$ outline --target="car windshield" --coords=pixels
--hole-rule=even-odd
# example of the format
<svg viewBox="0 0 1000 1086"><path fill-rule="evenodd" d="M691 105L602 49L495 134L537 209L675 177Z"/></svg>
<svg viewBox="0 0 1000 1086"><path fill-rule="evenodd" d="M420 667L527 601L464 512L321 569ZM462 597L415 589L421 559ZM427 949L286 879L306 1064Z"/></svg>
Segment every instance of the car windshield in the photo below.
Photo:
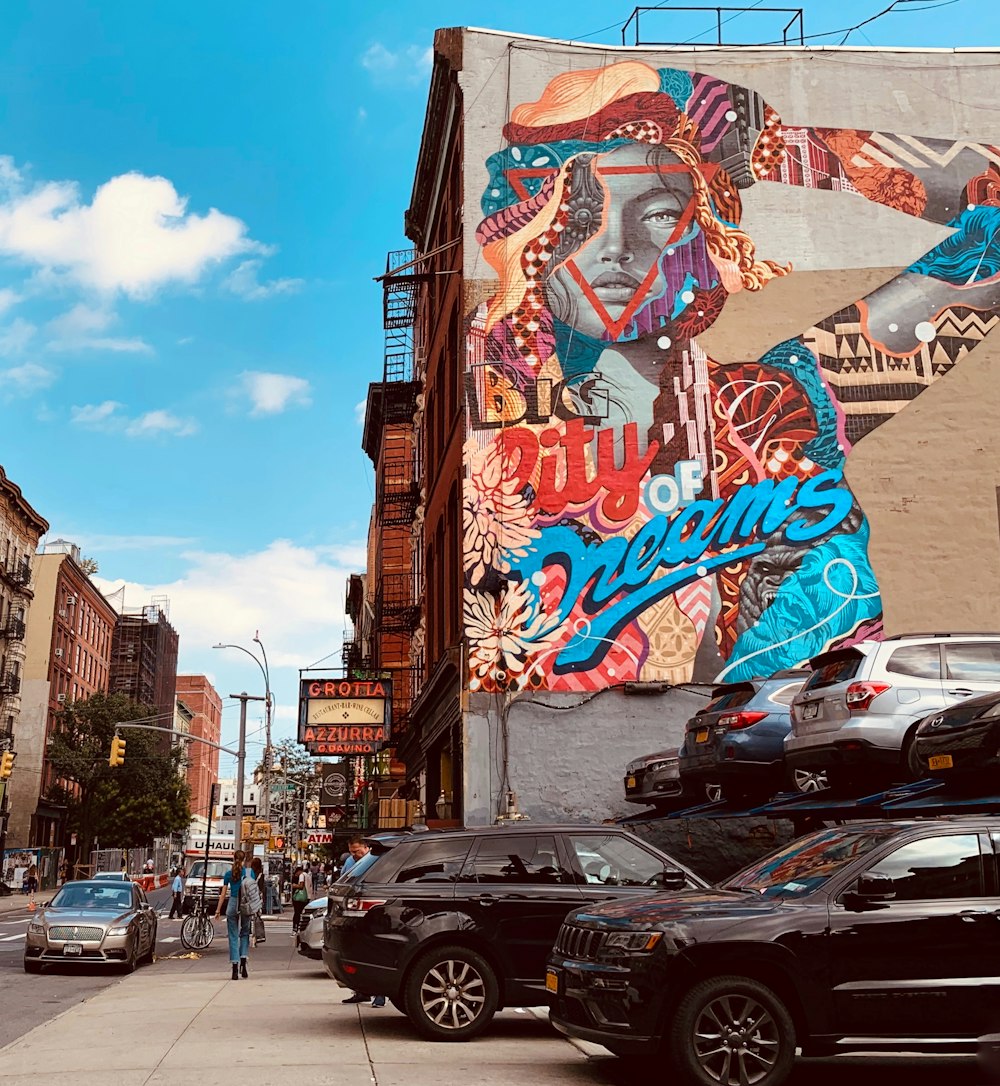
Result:
<svg viewBox="0 0 1000 1086"><path fill-rule="evenodd" d="M765 897L801 896L815 891L847 865L880 845L885 839L898 831L898 827L886 826L861 829L836 828L820 831L796 841L741 871L720 885L721 889L753 892Z"/></svg>
<svg viewBox="0 0 1000 1086"><path fill-rule="evenodd" d="M194 879L199 879L207 875L208 878L223 878L226 872L230 870L232 866L231 862L223 860L209 860L206 874L206 861L202 860L193 863L188 873L188 877Z"/></svg>
<svg viewBox="0 0 1000 1086"><path fill-rule="evenodd" d="M60 889L51 902L52 907L56 908L90 910L120 910L130 908L132 903L131 889L124 887L119 888L108 885L80 885L66 884Z"/></svg>

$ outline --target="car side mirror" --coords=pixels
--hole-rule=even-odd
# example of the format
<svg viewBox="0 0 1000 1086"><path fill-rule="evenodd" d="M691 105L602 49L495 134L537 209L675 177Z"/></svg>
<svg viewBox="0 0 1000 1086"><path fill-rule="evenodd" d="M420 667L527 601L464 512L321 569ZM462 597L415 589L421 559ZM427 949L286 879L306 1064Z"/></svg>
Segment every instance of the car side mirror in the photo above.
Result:
<svg viewBox="0 0 1000 1086"><path fill-rule="evenodd" d="M852 892L854 897L862 902L867 903L888 902L896 897L892 878L888 875L868 872L860 876Z"/></svg>
<svg viewBox="0 0 1000 1086"><path fill-rule="evenodd" d="M684 890L687 886L687 877L683 871L675 868L665 868L661 875L661 885L668 890Z"/></svg>

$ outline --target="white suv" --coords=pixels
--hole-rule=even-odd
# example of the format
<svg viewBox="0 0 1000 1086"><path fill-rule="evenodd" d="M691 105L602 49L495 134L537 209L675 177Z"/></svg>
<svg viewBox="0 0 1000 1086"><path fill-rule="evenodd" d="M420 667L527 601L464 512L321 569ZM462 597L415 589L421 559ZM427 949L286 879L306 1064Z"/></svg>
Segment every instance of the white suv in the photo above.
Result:
<svg viewBox="0 0 1000 1086"><path fill-rule="evenodd" d="M792 703L791 733L785 738L785 760L792 769L826 769L832 788L910 780L913 776L909 768L910 746L917 722L925 716L974 695L1000 690L1000 634L932 634L897 635L881 641L867 640L814 657L810 662L812 674Z"/></svg>

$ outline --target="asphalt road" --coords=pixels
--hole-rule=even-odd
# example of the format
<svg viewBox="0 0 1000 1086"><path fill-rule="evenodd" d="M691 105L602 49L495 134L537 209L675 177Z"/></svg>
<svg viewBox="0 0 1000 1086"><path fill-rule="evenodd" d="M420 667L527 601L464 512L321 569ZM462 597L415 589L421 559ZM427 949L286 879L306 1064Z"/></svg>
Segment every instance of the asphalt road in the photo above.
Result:
<svg viewBox="0 0 1000 1086"><path fill-rule="evenodd" d="M8 1043L37 1025L54 1017L118 980L121 975L117 970L97 967L48 966L42 975L26 975L23 971L24 935L31 915L26 909L0 914L0 987L3 1011L0 1015L0 1047ZM152 891L148 896L161 918L158 927L157 955L180 951L179 922L166 920L171 895L167 889Z"/></svg>

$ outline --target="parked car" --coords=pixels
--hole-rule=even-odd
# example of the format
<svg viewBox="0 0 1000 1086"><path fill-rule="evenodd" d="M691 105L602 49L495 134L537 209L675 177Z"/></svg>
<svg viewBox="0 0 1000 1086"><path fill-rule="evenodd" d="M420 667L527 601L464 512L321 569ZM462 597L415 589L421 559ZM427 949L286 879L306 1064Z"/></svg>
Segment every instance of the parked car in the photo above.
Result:
<svg viewBox="0 0 1000 1086"><path fill-rule="evenodd" d="M820 830L777 851L708 891L632 898L577 910L568 916L549 959L546 981L551 1001L551 1022L565 1035L602 1044L620 1055L655 1053L672 1065L663 1078L693 1085L742 1083L779 1086L790 1072L797 1044L805 1055L871 1050L974 1051L977 1038L996 1026L1000 984L996 962L1000 949L1000 893L996 880L1000 818L963 820L860 823Z"/></svg>
<svg viewBox="0 0 1000 1086"><path fill-rule="evenodd" d="M295 935L296 948L301 955L318 960L322 958L323 928L329 900L324 896L311 901L303 908Z"/></svg>
<svg viewBox="0 0 1000 1086"><path fill-rule="evenodd" d="M588 903L594 905L623 896L647 895L651 889L702 889L706 884L671 858L618 826L549 826L522 824L429 832L402 841L375 863L363 879L331 887L323 950L326 968L340 983L363 993L387 995L411 1020L421 1036L434 1040L466 1040L483 1033L499 1008L544 1003L546 958L567 912Z"/></svg>
<svg viewBox="0 0 1000 1086"><path fill-rule="evenodd" d="M157 938L157 917L143 890L137 884L105 879L66 882L45 906L31 918L27 928L23 966L26 973L40 973L45 964L119 965L131 973L139 963L152 962Z"/></svg>
<svg viewBox="0 0 1000 1086"><path fill-rule="evenodd" d="M784 739L791 729L791 702L809 677L808 670L783 670L771 676L717 686L708 705L687 722L684 741L679 751L679 772L686 791L704 795L706 786L718 785L723 797L771 796L786 787L802 792L814 792L826 787L826 778L822 771L786 769L784 755Z"/></svg>
<svg viewBox="0 0 1000 1086"><path fill-rule="evenodd" d="M911 766L916 776L932 776L978 783L985 780L997 782L1000 765L1000 691L967 700L925 718L917 725Z"/></svg>
<svg viewBox="0 0 1000 1086"><path fill-rule="evenodd" d="M1000 689L1000 634L929 634L898 635L882 641L863 640L852 646L821 654L810 661L812 673L793 701L791 733L785 740L785 757L791 768L826 769L831 785L842 788L912 779L910 763L917 722L927 716L978 694Z"/></svg>
<svg viewBox="0 0 1000 1086"><path fill-rule="evenodd" d="M624 784L626 802L665 808L676 806L676 801L683 797L684 792L680 777L677 748L673 748L648 755L629 762L625 769Z"/></svg>

